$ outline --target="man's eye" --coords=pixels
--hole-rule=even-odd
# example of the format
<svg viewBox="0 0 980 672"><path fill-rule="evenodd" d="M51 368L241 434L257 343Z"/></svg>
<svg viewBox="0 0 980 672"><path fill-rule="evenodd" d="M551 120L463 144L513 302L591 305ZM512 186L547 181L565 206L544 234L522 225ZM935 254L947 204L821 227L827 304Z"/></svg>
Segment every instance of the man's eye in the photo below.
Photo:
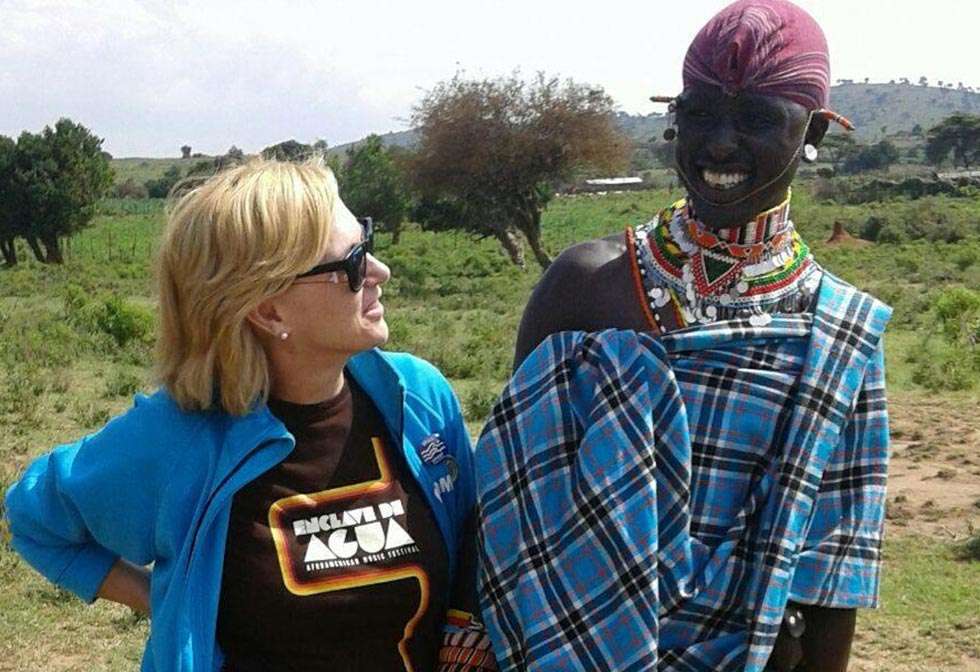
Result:
<svg viewBox="0 0 980 672"><path fill-rule="evenodd" d="M776 116L762 112L748 112L741 115L739 121L740 125L744 128L752 130L761 130L771 128L778 124L779 120Z"/></svg>
<svg viewBox="0 0 980 672"><path fill-rule="evenodd" d="M690 108L683 110L682 115L690 119L700 121L710 119L712 115L711 111L706 108Z"/></svg>

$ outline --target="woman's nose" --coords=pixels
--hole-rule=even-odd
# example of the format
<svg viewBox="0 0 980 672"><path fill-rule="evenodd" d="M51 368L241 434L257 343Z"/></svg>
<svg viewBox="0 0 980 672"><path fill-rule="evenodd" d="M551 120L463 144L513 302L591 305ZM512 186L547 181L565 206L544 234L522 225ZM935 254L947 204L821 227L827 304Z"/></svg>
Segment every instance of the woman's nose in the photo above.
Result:
<svg viewBox="0 0 980 672"><path fill-rule="evenodd" d="M368 260L367 279L377 285L381 285L385 283L390 279L391 271L387 265L371 254L368 254Z"/></svg>

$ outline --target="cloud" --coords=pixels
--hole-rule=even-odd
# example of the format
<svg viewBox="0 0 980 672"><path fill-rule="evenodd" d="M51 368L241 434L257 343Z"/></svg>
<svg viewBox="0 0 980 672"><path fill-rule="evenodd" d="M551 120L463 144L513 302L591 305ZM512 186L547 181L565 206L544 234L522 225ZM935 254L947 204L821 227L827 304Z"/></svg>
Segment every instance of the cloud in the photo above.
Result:
<svg viewBox="0 0 980 672"><path fill-rule="evenodd" d="M0 99L13 102L0 133L15 134L24 128L32 130L67 115L106 137L106 149L120 156L141 153L148 147L174 154L184 142L207 152L222 152L234 143L249 151L292 137L304 140L333 136L357 136L369 124L391 127L395 125L382 108L363 98L373 93L339 71L333 59L318 59L276 31L260 32L232 21L216 24L195 16L196 21L164 4L117 0L91 7L68 3L11 3L2 8L7 38L0 47L0 61L24 65L12 68L0 82Z"/></svg>

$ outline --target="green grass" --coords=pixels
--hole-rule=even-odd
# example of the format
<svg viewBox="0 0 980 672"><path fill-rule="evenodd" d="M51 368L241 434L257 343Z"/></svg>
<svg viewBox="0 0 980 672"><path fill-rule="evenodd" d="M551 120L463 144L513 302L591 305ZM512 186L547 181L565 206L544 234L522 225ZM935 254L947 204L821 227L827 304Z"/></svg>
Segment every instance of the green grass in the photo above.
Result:
<svg viewBox="0 0 980 672"><path fill-rule="evenodd" d="M884 579L881 592L881 609L860 612L853 654L856 661L873 659L875 666L866 669L927 671L976 669L980 653L980 561L960 560L957 546L923 539L903 538L886 542ZM968 660L973 660L973 667L968 667Z"/></svg>
<svg viewBox="0 0 980 672"><path fill-rule="evenodd" d="M94 225L71 241L63 268L37 264L23 248L21 266L0 270L0 489L11 482L31 458L59 442L81 436L128 406L133 391L150 385L151 343L146 321L152 319L152 284L149 267L164 220L161 202L104 203ZM449 376L462 401L470 430L476 433L509 374L515 335L524 304L541 272L535 267L523 272L511 266L493 240L478 241L462 234L435 234L410 226L397 247L381 234L377 254L392 266L393 278L384 289L393 349L408 350L433 362ZM795 197L794 218L826 268L891 302L896 312L886 340L889 387L910 395L921 394L911 360L932 328L930 305L943 290L953 286L980 287L980 235L954 244L926 241L833 249L823 244L836 218L858 224L879 206L891 218L924 217L932 207L973 226L980 221L980 205L966 199L934 199L869 206L838 206L817 202L800 189ZM0 531L0 669L129 670L135 668L146 627L117 607L101 604L90 610L48 586L13 556ZM901 539L887 542L889 558L882 611L862 616L862 627L875 654L890 661L885 639L909 643L902 656L928 670L933 659L942 662L976 648L975 631L962 609L977 601L977 564L953 560L952 551L941 545ZM644 221L681 193L660 191L555 199L544 216L543 237L552 253L581 240L617 232Z"/></svg>

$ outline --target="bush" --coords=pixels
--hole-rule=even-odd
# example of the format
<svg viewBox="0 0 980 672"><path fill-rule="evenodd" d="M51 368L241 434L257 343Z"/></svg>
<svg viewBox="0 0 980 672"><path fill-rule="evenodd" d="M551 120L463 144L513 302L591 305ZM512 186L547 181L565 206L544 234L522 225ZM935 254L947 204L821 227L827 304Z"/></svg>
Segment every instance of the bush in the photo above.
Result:
<svg viewBox="0 0 980 672"><path fill-rule="evenodd" d="M130 397L141 389L143 382L141 377L135 373L127 369L117 368L112 371L105 382L105 388L103 397L109 399L117 397Z"/></svg>
<svg viewBox="0 0 980 672"><path fill-rule="evenodd" d="M963 249L953 256L953 261L956 267L961 271L965 271L976 263L980 257L975 249Z"/></svg>
<svg viewBox="0 0 980 672"><path fill-rule="evenodd" d="M931 390L968 390L975 386L980 375L980 293L961 287L957 287L942 292L935 301L933 312L941 341L936 345L927 337L910 359L916 364L913 370L913 382Z"/></svg>
<svg viewBox="0 0 980 672"><path fill-rule="evenodd" d="M112 296L107 299L103 300L96 314L96 323L100 330L112 337L119 346L124 346L132 340L144 341L153 331L153 317L147 310L127 303L118 296Z"/></svg>
<svg viewBox="0 0 980 672"><path fill-rule="evenodd" d="M182 176L181 170L177 165L173 165L165 172L161 178L149 180L145 182L145 187L147 194L150 198L166 198L170 193L174 186L181 180Z"/></svg>
<svg viewBox="0 0 980 672"><path fill-rule="evenodd" d="M884 229L888 222L886 218L873 215L867 219L861 227L859 233L859 237L867 241L877 242L883 229Z"/></svg>
<svg viewBox="0 0 980 672"><path fill-rule="evenodd" d="M112 197L120 199L144 199L148 197L148 192L146 186L137 184L133 178L129 178L123 183L114 185L112 192Z"/></svg>
<svg viewBox="0 0 980 672"><path fill-rule="evenodd" d="M464 396L462 402L465 419L471 422L482 422L486 420L490 414L499 397L499 393L491 389L483 388L476 388L468 391Z"/></svg>
<svg viewBox="0 0 980 672"><path fill-rule="evenodd" d="M115 294L101 299L90 300L86 291L78 285L71 284L66 287L63 296L63 305L66 321L83 332L108 335L120 348L131 342L148 342L153 332L154 320L152 313L143 307L131 304Z"/></svg>
<svg viewBox="0 0 980 672"><path fill-rule="evenodd" d="M980 338L980 293L961 287L956 287L942 293L936 302L935 309L938 323L941 327L944 335L949 341L966 345L977 345Z"/></svg>

